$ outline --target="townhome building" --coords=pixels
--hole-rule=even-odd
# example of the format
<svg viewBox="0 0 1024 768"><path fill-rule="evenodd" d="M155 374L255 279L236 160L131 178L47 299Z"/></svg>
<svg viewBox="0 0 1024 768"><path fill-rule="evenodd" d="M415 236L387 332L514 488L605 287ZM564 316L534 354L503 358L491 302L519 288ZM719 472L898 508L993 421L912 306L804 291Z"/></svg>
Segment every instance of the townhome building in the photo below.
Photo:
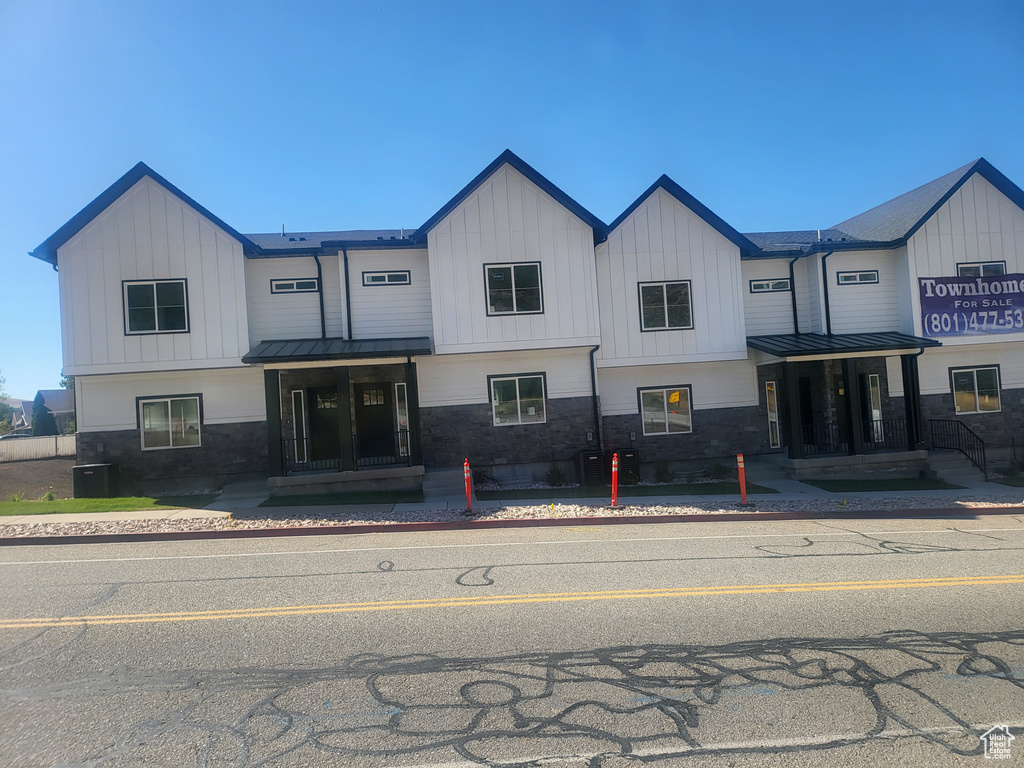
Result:
<svg viewBox="0 0 1024 768"><path fill-rule="evenodd" d="M607 225L513 153L506 150L420 226L407 229L241 234L141 162L31 252L58 270L65 374L75 377L79 464L117 463L125 483L139 488L222 484L234 477L261 475L277 493L339 488L418 487L425 471L471 464L502 476L538 475L554 465L571 475L579 458L614 450L683 466L726 460L736 453L772 456L796 473L923 469L929 446L1006 451L1024 430L1024 192L982 159L857 216L822 230L741 234L665 175Z"/></svg>

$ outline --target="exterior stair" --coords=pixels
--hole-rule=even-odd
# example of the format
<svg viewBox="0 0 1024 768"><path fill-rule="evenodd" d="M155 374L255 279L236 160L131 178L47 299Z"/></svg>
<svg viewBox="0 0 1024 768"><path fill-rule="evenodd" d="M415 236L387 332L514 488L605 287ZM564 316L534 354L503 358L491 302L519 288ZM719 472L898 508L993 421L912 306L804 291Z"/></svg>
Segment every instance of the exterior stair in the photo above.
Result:
<svg viewBox="0 0 1024 768"><path fill-rule="evenodd" d="M426 471L423 478L422 488L425 502L461 502L465 506L465 496L464 473L463 467L453 469L434 469Z"/></svg>
<svg viewBox="0 0 1024 768"><path fill-rule="evenodd" d="M928 468L925 473L927 477L956 485L962 485L985 482L985 475L962 454L958 451L950 450L933 450L928 453Z"/></svg>

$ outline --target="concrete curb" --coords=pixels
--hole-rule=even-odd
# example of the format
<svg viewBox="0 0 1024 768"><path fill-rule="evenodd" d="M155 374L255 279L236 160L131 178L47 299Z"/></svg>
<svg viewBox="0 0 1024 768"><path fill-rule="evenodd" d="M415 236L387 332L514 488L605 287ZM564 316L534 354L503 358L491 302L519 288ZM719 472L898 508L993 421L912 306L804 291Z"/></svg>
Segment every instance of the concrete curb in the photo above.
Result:
<svg viewBox="0 0 1024 768"><path fill-rule="evenodd" d="M629 516L598 516L563 518L536 518L397 523L347 524L282 528L265 528L77 535L63 536L0 537L0 547L17 546L181 541L331 535L355 535L377 533L514 528L705 522L745 522L754 521L887 519L940 518L968 519L981 515L1024 514L1024 509L1017 507L994 507L970 509L926 509L862 511L701 513L697 514Z"/></svg>

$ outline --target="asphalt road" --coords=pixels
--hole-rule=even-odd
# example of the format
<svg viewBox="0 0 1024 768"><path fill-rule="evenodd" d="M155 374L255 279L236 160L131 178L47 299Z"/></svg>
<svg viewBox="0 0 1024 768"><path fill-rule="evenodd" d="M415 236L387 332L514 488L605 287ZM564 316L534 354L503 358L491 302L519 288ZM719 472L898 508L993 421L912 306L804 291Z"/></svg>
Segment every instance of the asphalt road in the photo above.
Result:
<svg viewBox="0 0 1024 768"><path fill-rule="evenodd" d="M634 525L3 549L0 553L0 766L509 766L694 766L985 765L979 735L996 724L1024 737L1024 515L954 519ZM1024 760L1024 738L1011 745L1011 766Z"/></svg>

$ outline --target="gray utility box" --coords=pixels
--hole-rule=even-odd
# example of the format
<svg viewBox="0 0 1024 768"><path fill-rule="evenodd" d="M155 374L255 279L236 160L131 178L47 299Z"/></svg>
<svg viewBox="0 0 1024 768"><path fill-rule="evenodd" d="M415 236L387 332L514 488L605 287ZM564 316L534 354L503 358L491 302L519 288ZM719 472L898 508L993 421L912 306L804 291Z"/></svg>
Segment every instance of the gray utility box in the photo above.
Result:
<svg viewBox="0 0 1024 768"><path fill-rule="evenodd" d="M119 495L119 464L92 464L90 465L78 465L73 467L73 494L75 498L100 498L111 497Z"/></svg>

